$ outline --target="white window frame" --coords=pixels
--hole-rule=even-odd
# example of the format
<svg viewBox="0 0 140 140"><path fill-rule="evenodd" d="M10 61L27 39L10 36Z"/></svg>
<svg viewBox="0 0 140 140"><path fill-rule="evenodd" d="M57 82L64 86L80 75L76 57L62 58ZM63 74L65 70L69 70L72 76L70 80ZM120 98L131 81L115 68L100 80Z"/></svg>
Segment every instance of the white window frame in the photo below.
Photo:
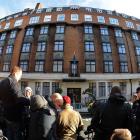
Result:
<svg viewBox="0 0 140 140"><path fill-rule="evenodd" d="M101 23L105 23L105 19L104 16L97 16L98 22Z"/></svg>
<svg viewBox="0 0 140 140"><path fill-rule="evenodd" d="M135 32L131 32L132 39L135 40L140 40L138 38L138 34Z"/></svg>
<svg viewBox="0 0 140 140"><path fill-rule="evenodd" d="M139 30L140 32L140 24L136 24L137 30Z"/></svg>
<svg viewBox="0 0 140 140"><path fill-rule="evenodd" d="M84 20L90 22L92 21L92 15L84 15Z"/></svg>
<svg viewBox="0 0 140 140"><path fill-rule="evenodd" d="M70 8L72 10L78 10L80 7L77 5L71 5Z"/></svg>
<svg viewBox="0 0 140 140"><path fill-rule="evenodd" d="M95 10L99 13L103 13L103 10L99 9L97 9Z"/></svg>
<svg viewBox="0 0 140 140"><path fill-rule="evenodd" d="M36 13L42 13L42 9L38 9L37 8Z"/></svg>
<svg viewBox="0 0 140 140"><path fill-rule="evenodd" d="M118 19L114 18L109 18L109 20L110 24L119 25L119 23Z"/></svg>
<svg viewBox="0 0 140 140"><path fill-rule="evenodd" d="M65 14L58 14L57 17L57 21L65 21Z"/></svg>
<svg viewBox="0 0 140 140"><path fill-rule="evenodd" d="M55 9L57 10L55 11L59 11L58 12L63 10L61 9L63 8L59 7Z"/></svg>
<svg viewBox="0 0 140 140"><path fill-rule="evenodd" d="M8 29L10 26L10 22L8 22L7 24L6 22L4 29Z"/></svg>
<svg viewBox="0 0 140 140"><path fill-rule="evenodd" d="M19 19L15 21L14 26L14 27L21 26L23 22L23 19Z"/></svg>
<svg viewBox="0 0 140 140"><path fill-rule="evenodd" d="M79 15L77 14L71 14L71 21L78 21L79 19Z"/></svg>
<svg viewBox="0 0 140 140"><path fill-rule="evenodd" d="M126 27L130 28L134 28L134 26L133 22L127 21L125 21L126 25Z"/></svg>
<svg viewBox="0 0 140 140"><path fill-rule="evenodd" d="M30 24L34 24L39 22L40 16L34 16L30 18L29 23Z"/></svg>
<svg viewBox="0 0 140 140"><path fill-rule="evenodd" d="M44 22L50 22L51 20L51 15L45 15L44 18Z"/></svg>
<svg viewBox="0 0 140 140"><path fill-rule="evenodd" d="M86 11L91 12L92 10L92 8L88 8L87 6Z"/></svg>
<svg viewBox="0 0 140 140"><path fill-rule="evenodd" d="M107 9L107 14L112 15L112 11L108 10Z"/></svg>
<svg viewBox="0 0 140 140"><path fill-rule="evenodd" d="M46 12L52 12L52 8L48 8L47 7Z"/></svg>

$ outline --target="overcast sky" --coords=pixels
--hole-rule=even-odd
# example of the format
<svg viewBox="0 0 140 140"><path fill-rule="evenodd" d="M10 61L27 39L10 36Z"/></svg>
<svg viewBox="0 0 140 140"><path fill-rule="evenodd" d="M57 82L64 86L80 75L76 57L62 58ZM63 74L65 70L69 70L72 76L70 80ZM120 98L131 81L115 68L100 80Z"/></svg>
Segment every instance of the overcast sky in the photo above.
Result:
<svg viewBox="0 0 140 140"><path fill-rule="evenodd" d="M38 4L38 2L42 3L45 8L50 7L60 7L72 5L76 5L88 7L104 9L109 10L115 10L120 13L122 13L139 18L140 18L140 0L0 0L0 18L1 18L14 13L19 12L26 8L34 8L37 2Z"/></svg>

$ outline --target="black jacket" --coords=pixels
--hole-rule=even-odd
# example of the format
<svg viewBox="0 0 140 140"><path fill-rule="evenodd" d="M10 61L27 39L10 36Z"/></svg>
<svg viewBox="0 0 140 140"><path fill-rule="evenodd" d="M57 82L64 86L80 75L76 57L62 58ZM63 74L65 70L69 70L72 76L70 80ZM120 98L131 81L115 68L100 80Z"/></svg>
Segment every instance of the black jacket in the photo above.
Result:
<svg viewBox="0 0 140 140"><path fill-rule="evenodd" d="M10 76L6 78L0 82L0 100L2 101L4 109L4 116L8 121L12 121L17 122L21 121L22 116L22 112L25 105L29 105L29 100L28 100L20 93L19 86L17 80L13 77L15 76Z"/></svg>
<svg viewBox="0 0 140 140"><path fill-rule="evenodd" d="M54 123L56 118L55 113L51 108L47 107L48 108L44 108L31 112L31 117L29 131L29 139L27 140L47 140L48 132L49 132L51 128L53 123Z"/></svg>
<svg viewBox="0 0 140 140"><path fill-rule="evenodd" d="M131 125L131 114L132 116L131 110L131 106L127 103L125 103L126 99L121 94L115 93L112 95L111 95L106 103L102 103L97 106L99 107L96 107L96 111L92 119L91 124L88 128L89 129L93 129L95 132L95 140L99 140L103 139L104 140L108 140L114 129L119 128L126 128L130 129Z"/></svg>

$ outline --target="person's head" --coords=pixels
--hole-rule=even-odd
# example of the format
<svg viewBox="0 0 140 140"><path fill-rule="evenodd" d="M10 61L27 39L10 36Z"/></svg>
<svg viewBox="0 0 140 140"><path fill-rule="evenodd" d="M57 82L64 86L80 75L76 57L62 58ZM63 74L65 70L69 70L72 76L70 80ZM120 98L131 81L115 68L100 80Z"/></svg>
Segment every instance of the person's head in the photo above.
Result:
<svg viewBox="0 0 140 140"><path fill-rule="evenodd" d="M21 79L22 73L22 69L20 67L16 66L14 66L10 73L10 75L14 76L17 81L19 81Z"/></svg>
<svg viewBox="0 0 140 140"><path fill-rule="evenodd" d="M117 93L121 94L121 89L117 86L113 86L115 87L112 87L110 95L114 95L112 94Z"/></svg>
<svg viewBox="0 0 140 140"><path fill-rule="evenodd" d="M24 96L28 97L29 99L31 97L33 92L31 88L30 87L26 87L24 90Z"/></svg>
<svg viewBox="0 0 140 140"><path fill-rule="evenodd" d="M45 108L48 104L47 100L42 96L40 95L33 95L32 97L31 95L30 106L32 111L35 111L42 108Z"/></svg>
<svg viewBox="0 0 140 140"><path fill-rule="evenodd" d="M138 93L134 93L132 97L131 101L134 102L138 99L137 94Z"/></svg>
<svg viewBox="0 0 140 140"><path fill-rule="evenodd" d="M68 104L69 105L71 105L71 100L69 96L63 96L63 104L64 106Z"/></svg>
<svg viewBox="0 0 140 140"><path fill-rule="evenodd" d="M110 140L132 140L132 136L131 132L127 129L115 129L113 132L113 133Z"/></svg>
<svg viewBox="0 0 140 140"><path fill-rule="evenodd" d="M139 98L140 100L140 88L139 86L136 90L138 100Z"/></svg>
<svg viewBox="0 0 140 140"><path fill-rule="evenodd" d="M53 93L50 98L51 98L52 101L56 108L57 109L61 108L63 104L63 100L62 96L58 93Z"/></svg>

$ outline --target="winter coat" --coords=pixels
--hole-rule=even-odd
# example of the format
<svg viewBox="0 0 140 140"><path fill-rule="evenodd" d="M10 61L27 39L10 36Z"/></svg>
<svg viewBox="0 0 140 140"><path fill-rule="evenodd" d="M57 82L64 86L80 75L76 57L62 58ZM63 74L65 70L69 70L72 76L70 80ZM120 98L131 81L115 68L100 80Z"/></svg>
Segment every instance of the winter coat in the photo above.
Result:
<svg viewBox="0 0 140 140"><path fill-rule="evenodd" d="M126 128L130 129L131 125L131 117L132 113L131 110L131 106L127 103L125 103L126 99L119 93L113 93L115 94L111 95L106 103L103 103L99 104L94 115L92 119L91 124L88 128L89 129L93 129L95 132L95 140L99 140L103 139L104 140L108 140L110 137L114 129L119 128Z"/></svg>
<svg viewBox="0 0 140 140"><path fill-rule="evenodd" d="M0 82L0 99L3 103L4 111L4 116L8 121L17 122L21 121L23 108L24 108L24 105L29 105L29 102L20 92L18 83L14 76L10 76L6 78Z"/></svg>
<svg viewBox="0 0 140 140"><path fill-rule="evenodd" d="M50 130L52 126L52 125L56 119L55 117L56 117L54 110L50 108L48 104L47 103L47 102L43 97L39 95L34 95L38 97L34 97L37 99L32 99L31 97L31 116L29 130L29 136L28 140L47 140L47 137Z"/></svg>
<svg viewBox="0 0 140 140"><path fill-rule="evenodd" d="M80 114L78 114L80 113L72 109L73 108L69 105L66 105L64 110L61 112L60 113L57 120L56 131L58 140L75 140L77 136L76 133L77 135L78 131L82 130L84 125Z"/></svg>

